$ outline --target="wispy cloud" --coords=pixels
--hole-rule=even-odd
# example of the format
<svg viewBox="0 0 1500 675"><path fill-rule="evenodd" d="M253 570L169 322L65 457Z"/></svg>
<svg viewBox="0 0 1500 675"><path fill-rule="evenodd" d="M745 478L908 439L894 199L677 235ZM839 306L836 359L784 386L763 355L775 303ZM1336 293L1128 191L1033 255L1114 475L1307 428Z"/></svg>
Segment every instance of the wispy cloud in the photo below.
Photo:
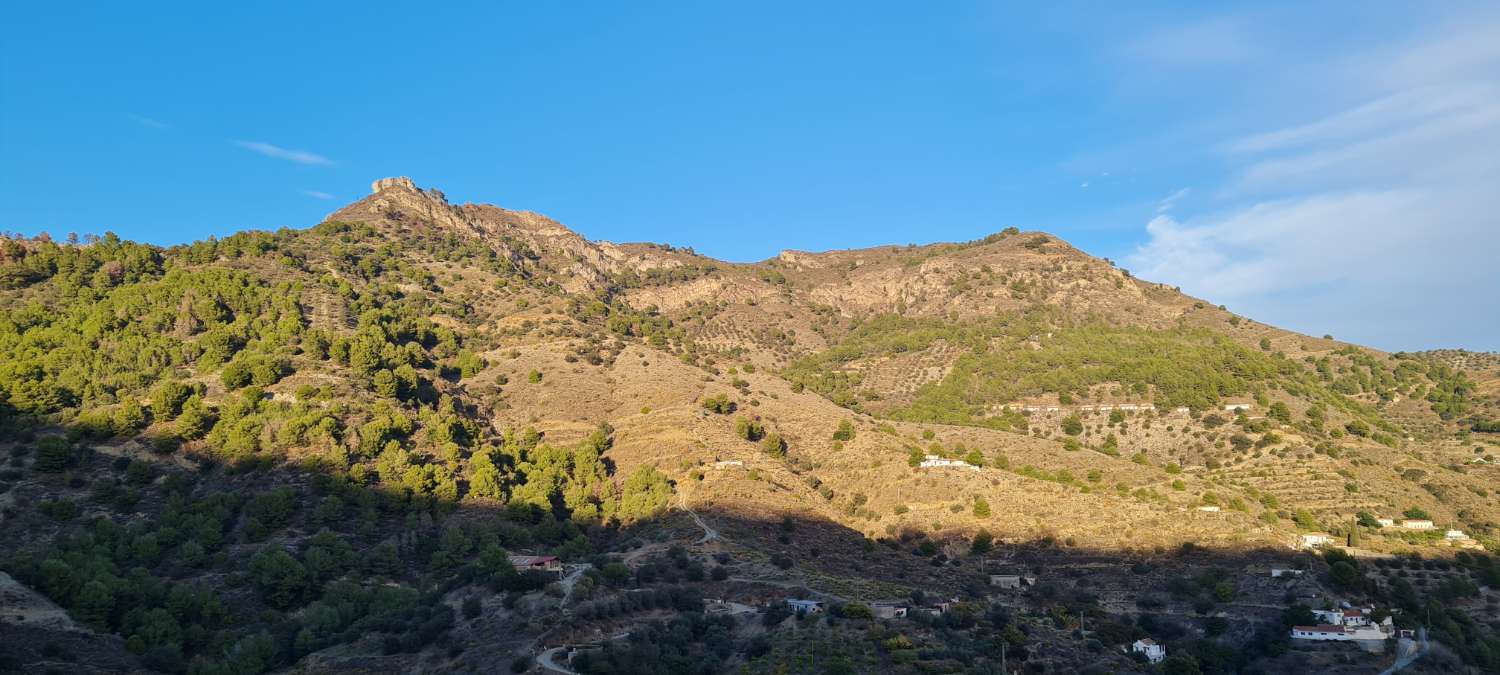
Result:
<svg viewBox="0 0 1500 675"><path fill-rule="evenodd" d="M138 124L151 128L162 129L170 128L171 125L150 117L134 114L128 114L127 117Z"/></svg>
<svg viewBox="0 0 1500 675"><path fill-rule="evenodd" d="M1352 59L1347 71L1325 83L1328 100L1350 101L1343 108L1306 115L1302 121L1228 139L1220 145L1232 172L1209 212L1179 216L1171 212L1179 194L1162 201L1146 227L1147 239L1126 261L1143 277L1163 281L1274 323L1393 348L1449 346L1500 349L1500 314L1474 311L1492 303L1500 272L1491 260L1500 247L1500 233L1489 214L1500 212L1500 154L1500 88L1493 84L1500 75L1500 17L1480 18L1421 30L1412 40ZM1383 89L1368 89L1367 71L1418 75L1385 79ZM1296 101L1265 101L1291 112Z"/></svg>
<svg viewBox="0 0 1500 675"><path fill-rule="evenodd" d="M322 200L332 200L336 199L336 196L326 192L311 190L302 190L300 194Z"/></svg>
<svg viewBox="0 0 1500 675"><path fill-rule="evenodd" d="M235 145L259 154L300 164L309 165L332 165L333 161L324 156L306 151L283 148L272 144L256 141L242 141L235 141Z"/></svg>
<svg viewBox="0 0 1500 675"><path fill-rule="evenodd" d="M1156 210L1158 214L1163 214L1169 212L1176 204L1179 201L1185 197L1190 193L1190 188L1182 188L1160 201L1157 206Z"/></svg>

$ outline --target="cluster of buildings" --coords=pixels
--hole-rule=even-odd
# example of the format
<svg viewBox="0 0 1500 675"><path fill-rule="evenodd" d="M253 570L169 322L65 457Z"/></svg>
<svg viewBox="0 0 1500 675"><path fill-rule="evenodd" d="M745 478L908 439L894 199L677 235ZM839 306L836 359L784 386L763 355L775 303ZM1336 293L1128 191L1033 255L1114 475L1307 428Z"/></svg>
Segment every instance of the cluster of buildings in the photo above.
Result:
<svg viewBox="0 0 1500 675"><path fill-rule="evenodd" d="M1409 531L1426 532L1438 529L1434 522L1428 519L1404 519L1399 522L1391 518L1377 518L1376 522L1383 528L1391 528ZM1337 538L1327 533L1313 532L1294 535L1293 548L1303 550L1320 548L1335 543ZM1463 530L1447 529L1444 533L1444 538L1450 545L1468 548L1483 548L1480 544L1472 539Z"/></svg>
<svg viewBox="0 0 1500 675"><path fill-rule="evenodd" d="M1319 610L1313 610L1313 614L1320 623L1309 626L1293 626L1290 630L1290 637L1296 639L1322 641L1383 641L1393 636L1395 632L1391 617L1387 616L1379 623L1372 621L1371 614L1374 608L1362 608Z"/></svg>

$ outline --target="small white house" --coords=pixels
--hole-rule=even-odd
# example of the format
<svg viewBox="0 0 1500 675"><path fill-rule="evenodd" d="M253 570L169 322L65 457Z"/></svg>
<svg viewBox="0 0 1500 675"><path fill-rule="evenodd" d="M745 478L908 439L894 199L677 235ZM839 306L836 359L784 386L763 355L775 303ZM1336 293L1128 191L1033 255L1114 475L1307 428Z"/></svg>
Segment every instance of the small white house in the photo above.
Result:
<svg viewBox="0 0 1500 675"><path fill-rule="evenodd" d="M1389 518L1377 518L1376 521L1381 527L1394 527L1395 523L1393 519Z"/></svg>
<svg viewBox="0 0 1500 675"><path fill-rule="evenodd" d="M1247 403L1231 403L1223 406L1223 410L1227 412L1234 412L1249 411L1251 408L1251 404Z"/></svg>
<svg viewBox="0 0 1500 675"><path fill-rule="evenodd" d="M1131 648L1132 652L1143 654L1149 663L1155 664L1164 660L1166 656L1166 648L1150 638L1143 638L1132 643Z"/></svg>
<svg viewBox="0 0 1500 675"><path fill-rule="evenodd" d="M1406 519L1402 521L1401 526L1403 529L1416 530L1431 530L1435 529L1435 525L1431 520L1421 519Z"/></svg>
<svg viewBox="0 0 1500 675"><path fill-rule="evenodd" d="M788 598L785 603L798 614L815 614L824 612L826 608L826 604L821 601L802 599Z"/></svg>
<svg viewBox="0 0 1500 675"><path fill-rule="evenodd" d="M1270 574L1271 578L1294 577L1299 577L1304 574L1304 570L1284 568L1276 568L1272 567Z"/></svg>
<svg viewBox="0 0 1500 675"><path fill-rule="evenodd" d="M990 585L1004 589L1020 589L1022 586L1022 576L1013 574L990 574Z"/></svg>
<svg viewBox="0 0 1500 675"><path fill-rule="evenodd" d="M876 602L871 604L871 607L875 617L880 619L903 618L907 616L907 607L900 603L892 602Z"/></svg>
<svg viewBox="0 0 1500 675"><path fill-rule="evenodd" d="M1322 547L1333 543L1334 539L1331 535L1324 533L1302 533L1297 536L1297 548L1304 549L1313 549Z"/></svg>
<svg viewBox="0 0 1500 675"><path fill-rule="evenodd" d="M968 469L978 471L979 467L970 464L963 460L949 459L936 455L925 455L924 460L919 465L920 468L953 468Z"/></svg>
<svg viewBox="0 0 1500 675"><path fill-rule="evenodd" d="M1468 538L1466 534L1463 531L1455 529L1450 529L1445 532L1445 538L1448 540L1463 540Z"/></svg>
<svg viewBox="0 0 1500 675"><path fill-rule="evenodd" d="M1388 633L1380 627L1366 624L1361 626L1327 625L1307 626L1294 626L1289 633L1293 639L1332 641L1382 641L1389 637Z"/></svg>

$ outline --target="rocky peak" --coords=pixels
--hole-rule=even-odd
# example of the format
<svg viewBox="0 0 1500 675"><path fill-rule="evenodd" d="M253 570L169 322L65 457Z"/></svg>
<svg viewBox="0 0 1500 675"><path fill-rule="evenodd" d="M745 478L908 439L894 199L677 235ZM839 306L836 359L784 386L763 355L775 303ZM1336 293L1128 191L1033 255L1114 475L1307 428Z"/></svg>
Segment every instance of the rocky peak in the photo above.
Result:
<svg viewBox="0 0 1500 675"><path fill-rule="evenodd" d="M399 177L391 177L378 179L372 183L372 194L377 194L387 189L400 188L405 188L411 190L418 190L413 181L409 177L401 176Z"/></svg>

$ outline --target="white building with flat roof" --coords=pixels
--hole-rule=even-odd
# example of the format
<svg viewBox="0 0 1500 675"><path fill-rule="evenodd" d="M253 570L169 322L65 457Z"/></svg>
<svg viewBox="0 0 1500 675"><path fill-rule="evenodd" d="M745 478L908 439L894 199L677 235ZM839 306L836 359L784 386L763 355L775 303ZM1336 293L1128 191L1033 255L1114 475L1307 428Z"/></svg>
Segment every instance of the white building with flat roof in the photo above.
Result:
<svg viewBox="0 0 1500 675"><path fill-rule="evenodd" d="M962 460L944 458L940 456L930 454L925 456L924 460L918 464L920 468L951 468L968 469L978 471L979 467L970 464Z"/></svg>
<svg viewBox="0 0 1500 675"><path fill-rule="evenodd" d="M1157 643L1152 638L1143 638L1132 643L1131 648L1132 652L1143 654L1149 663L1155 664L1164 660L1166 656L1166 650L1164 646Z"/></svg>

